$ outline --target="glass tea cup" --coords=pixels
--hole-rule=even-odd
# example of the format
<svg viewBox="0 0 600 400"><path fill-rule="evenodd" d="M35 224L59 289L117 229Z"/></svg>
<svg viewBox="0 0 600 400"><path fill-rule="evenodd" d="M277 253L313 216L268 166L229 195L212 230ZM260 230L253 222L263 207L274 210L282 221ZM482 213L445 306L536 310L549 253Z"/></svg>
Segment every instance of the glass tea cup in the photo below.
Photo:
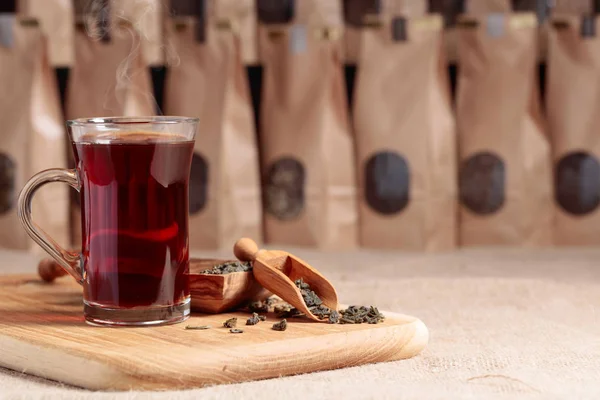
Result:
<svg viewBox="0 0 600 400"><path fill-rule="evenodd" d="M84 315L88 323L106 325L154 325L180 322L188 318L190 312L188 226L188 191L190 170L198 119L181 117L145 117L137 118L116 117L71 120L67 122L77 168L72 170L54 169L43 171L32 177L23 188L18 201L19 218L28 234L83 286ZM31 208L33 195L40 186L51 182L64 182L80 192L82 241L80 253L65 250L32 221Z"/></svg>

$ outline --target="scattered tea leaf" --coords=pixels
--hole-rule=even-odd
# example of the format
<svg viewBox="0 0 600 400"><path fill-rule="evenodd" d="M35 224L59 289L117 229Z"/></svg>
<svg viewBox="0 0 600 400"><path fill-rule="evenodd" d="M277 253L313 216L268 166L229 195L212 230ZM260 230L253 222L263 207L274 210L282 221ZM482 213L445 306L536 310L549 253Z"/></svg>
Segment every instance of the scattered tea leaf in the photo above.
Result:
<svg viewBox="0 0 600 400"><path fill-rule="evenodd" d="M326 319L328 323L333 324L337 323L344 324L361 324L363 323L374 324L382 323L385 319L384 315L380 313L377 307L372 306L368 307L364 306L351 306L344 310L333 310L323 304L322 300L318 296L302 278L293 281L300 291L306 305L312 314L321 320ZM275 306L275 311L278 317L283 318L287 318L302 315L298 310L287 304Z"/></svg>
<svg viewBox="0 0 600 400"><path fill-rule="evenodd" d="M230 329L230 333L237 334L244 333L244 330L240 329Z"/></svg>
<svg viewBox="0 0 600 400"><path fill-rule="evenodd" d="M380 313L377 307L372 306L368 307L362 306L351 306L344 310L340 310L340 314L343 316L340 320L340 323L353 323L357 324L364 323L375 324L383 322L385 320L385 316Z"/></svg>
<svg viewBox="0 0 600 400"><path fill-rule="evenodd" d="M190 325L188 325L184 328L187 330L204 330L211 329L211 326L206 325L196 326Z"/></svg>
<svg viewBox="0 0 600 400"><path fill-rule="evenodd" d="M223 326L227 328L235 328L237 324L237 319L236 317L226 320L223 324Z"/></svg>
<svg viewBox="0 0 600 400"><path fill-rule="evenodd" d="M278 331L285 331L287 328L287 323L286 319L282 319L280 322L273 324L272 329Z"/></svg>
<svg viewBox="0 0 600 400"><path fill-rule="evenodd" d="M263 315L259 315L258 317L260 321L266 321L267 317Z"/></svg>
<svg viewBox="0 0 600 400"><path fill-rule="evenodd" d="M247 325L255 325L259 323L260 319L258 314L257 313L253 313L251 317L247 319L246 324Z"/></svg>

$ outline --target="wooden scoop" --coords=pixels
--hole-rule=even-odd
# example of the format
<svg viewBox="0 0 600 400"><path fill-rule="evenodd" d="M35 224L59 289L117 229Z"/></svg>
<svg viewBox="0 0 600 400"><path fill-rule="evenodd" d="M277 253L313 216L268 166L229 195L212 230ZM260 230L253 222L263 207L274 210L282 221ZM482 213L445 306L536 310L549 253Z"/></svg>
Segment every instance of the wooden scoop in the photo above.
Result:
<svg viewBox="0 0 600 400"><path fill-rule="evenodd" d="M284 300L315 321L326 321L315 316L308 308L303 299L300 289L295 285L294 281L301 278L306 282L322 301L324 305L333 310L338 310L339 306L337 294L332 284L314 268L307 263L284 251L272 250L259 250L256 243L248 238L241 238L234 246L234 255L241 261L253 261L253 273L256 280L266 289Z"/></svg>

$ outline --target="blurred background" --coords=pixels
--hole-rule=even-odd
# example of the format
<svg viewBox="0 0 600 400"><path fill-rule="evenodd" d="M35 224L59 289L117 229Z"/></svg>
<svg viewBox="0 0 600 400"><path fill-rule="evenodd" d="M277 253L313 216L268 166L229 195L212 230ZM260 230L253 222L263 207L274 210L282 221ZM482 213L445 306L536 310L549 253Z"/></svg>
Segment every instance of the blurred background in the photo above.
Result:
<svg viewBox="0 0 600 400"><path fill-rule="evenodd" d="M382 248L422 252L446 251L465 246L594 246L600 243L600 165L599 114L600 49L596 16L600 2L589 0L446 0L3 0L0 5L0 127L0 247L18 249L35 247L18 225L15 206L20 188L31 175L45 168L74 166L64 119L107 116L180 115L200 117L190 184L190 245L192 249L229 248L239 237L248 236L269 244L331 249ZM62 188L45 188L34 206L34 219L60 243L80 243L79 196Z"/></svg>

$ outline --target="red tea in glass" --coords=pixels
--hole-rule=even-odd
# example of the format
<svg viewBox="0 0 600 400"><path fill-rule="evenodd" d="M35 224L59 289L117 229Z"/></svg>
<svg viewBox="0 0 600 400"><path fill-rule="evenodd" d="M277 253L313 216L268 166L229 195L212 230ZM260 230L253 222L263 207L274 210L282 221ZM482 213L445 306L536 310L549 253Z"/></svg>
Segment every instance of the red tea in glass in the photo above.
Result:
<svg viewBox="0 0 600 400"><path fill-rule="evenodd" d="M188 237L188 187L196 126L196 119L156 117L148 119L119 118L69 121L76 163L75 171L55 170L45 171L30 180L31 190L47 181L63 180L80 190L82 227L82 252L78 254L63 251L34 228L30 233L69 272L81 282L84 288L84 313L88 322L102 324L141 325L180 322L189 316L190 299L188 280L189 260ZM25 223L27 229L27 212L23 212Z"/></svg>

